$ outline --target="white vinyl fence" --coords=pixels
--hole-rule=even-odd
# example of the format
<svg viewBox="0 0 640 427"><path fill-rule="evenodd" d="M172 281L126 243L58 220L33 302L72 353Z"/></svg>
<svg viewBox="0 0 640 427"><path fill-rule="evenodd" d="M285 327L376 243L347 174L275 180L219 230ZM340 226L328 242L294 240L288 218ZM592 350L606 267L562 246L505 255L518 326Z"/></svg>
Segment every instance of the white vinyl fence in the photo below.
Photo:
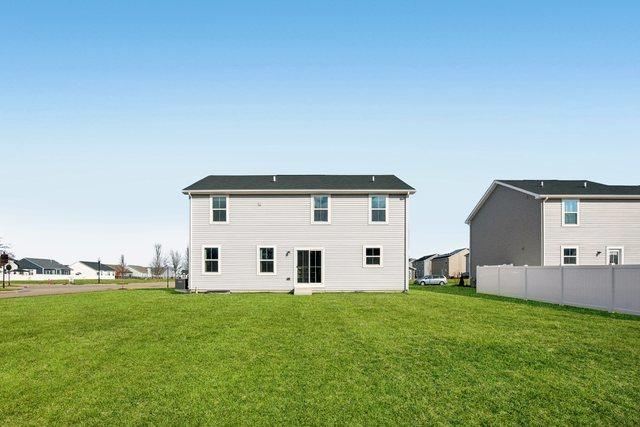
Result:
<svg viewBox="0 0 640 427"><path fill-rule="evenodd" d="M559 267L517 266L477 266L477 292L481 293L589 308L631 314L640 315L640 265L623 265L619 266L567 266Z"/></svg>

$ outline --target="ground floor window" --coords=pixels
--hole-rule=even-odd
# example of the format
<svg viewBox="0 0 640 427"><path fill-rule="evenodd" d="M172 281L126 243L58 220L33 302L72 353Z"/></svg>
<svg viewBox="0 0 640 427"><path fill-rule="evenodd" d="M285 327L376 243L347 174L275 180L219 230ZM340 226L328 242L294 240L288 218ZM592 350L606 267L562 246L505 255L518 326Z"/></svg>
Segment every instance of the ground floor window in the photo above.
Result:
<svg viewBox="0 0 640 427"><path fill-rule="evenodd" d="M276 248L273 246L262 246L258 248L258 274L276 274L276 269L275 258Z"/></svg>
<svg viewBox="0 0 640 427"><path fill-rule="evenodd" d="M365 246L363 250L363 267L382 267L382 246Z"/></svg>
<svg viewBox="0 0 640 427"><path fill-rule="evenodd" d="M204 264L204 273L220 273L220 246L208 246L203 248Z"/></svg>
<svg viewBox="0 0 640 427"><path fill-rule="evenodd" d="M621 247L608 247L607 250L607 264L610 265L619 265L623 264L623 248Z"/></svg>
<svg viewBox="0 0 640 427"><path fill-rule="evenodd" d="M562 265L578 265L578 247L568 246L563 246L561 250L562 250Z"/></svg>

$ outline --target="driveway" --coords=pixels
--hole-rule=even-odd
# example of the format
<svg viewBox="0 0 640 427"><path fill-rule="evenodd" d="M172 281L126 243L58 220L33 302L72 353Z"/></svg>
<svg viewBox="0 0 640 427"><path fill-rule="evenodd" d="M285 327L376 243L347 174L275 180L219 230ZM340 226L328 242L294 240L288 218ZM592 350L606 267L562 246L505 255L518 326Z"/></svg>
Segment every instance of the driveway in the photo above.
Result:
<svg viewBox="0 0 640 427"><path fill-rule="evenodd" d="M76 293L95 292L120 289L123 285L115 284L85 285L59 285L37 284L29 284L25 285L20 285L21 289L13 291L0 291L0 299L46 295L69 294ZM151 289L166 288L167 286L166 282L140 283L133 283L124 285L124 289ZM168 283L172 289L174 286L174 282Z"/></svg>

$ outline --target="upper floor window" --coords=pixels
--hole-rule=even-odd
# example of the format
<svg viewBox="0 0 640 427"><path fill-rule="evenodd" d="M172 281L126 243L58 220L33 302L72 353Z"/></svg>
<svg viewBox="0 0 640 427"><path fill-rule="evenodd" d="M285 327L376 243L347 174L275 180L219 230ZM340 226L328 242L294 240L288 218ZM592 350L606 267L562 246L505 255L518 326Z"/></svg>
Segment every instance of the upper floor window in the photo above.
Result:
<svg viewBox="0 0 640 427"><path fill-rule="evenodd" d="M265 246L261 247L258 247L258 274L276 274L276 270L275 257L276 250L274 246Z"/></svg>
<svg viewBox="0 0 640 427"><path fill-rule="evenodd" d="M203 249L203 269L204 273L213 274L220 273L220 246L204 246Z"/></svg>
<svg viewBox="0 0 640 427"><path fill-rule="evenodd" d="M370 197L370 223L387 223L387 196L383 195L374 195Z"/></svg>
<svg viewBox="0 0 640 427"><path fill-rule="evenodd" d="M326 195L313 195L312 198L313 207L312 218L312 223L330 223L330 197Z"/></svg>
<svg viewBox="0 0 640 427"><path fill-rule="evenodd" d="M563 226L575 226L579 225L579 200L573 199L566 199L562 201L563 205Z"/></svg>
<svg viewBox="0 0 640 427"><path fill-rule="evenodd" d="M211 196L211 222L219 222L224 223L228 222L228 211L227 213L228 205L228 196Z"/></svg>

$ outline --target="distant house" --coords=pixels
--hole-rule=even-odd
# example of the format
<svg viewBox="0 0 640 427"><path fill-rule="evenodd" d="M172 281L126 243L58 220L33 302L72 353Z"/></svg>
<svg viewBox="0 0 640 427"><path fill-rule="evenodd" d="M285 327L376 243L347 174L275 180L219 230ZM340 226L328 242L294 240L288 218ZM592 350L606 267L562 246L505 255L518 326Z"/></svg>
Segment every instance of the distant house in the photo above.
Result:
<svg viewBox="0 0 640 427"><path fill-rule="evenodd" d="M432 274L432 259L436 257L439 254L429 254L431 255L426 255L413 261L412 264L415 269L416 278L420 278Z"/></svg>
<svg viewBox="0 0 640 427"><path fill-rule="evenodd" d="M149 267L142 266L136 265L128 265L128 269L132 272L132 276L130 277L139 278L150 278L151 276L150 270Z"/></svg>
<svg viewBox="0 0 640 427"><path fill-rule="evenodd" d="M460 277L461 274L468 272L467 267L467 262L469 251L467 248L460 248L449 253L436 256L431 261L432 274L442 274L448 277Z"/></svg>
<svg viewBox="0 0 640 427"><path fill-rule="evenodd" d="M107 264L99 264L98 262L90 261L78 261L70 265L75 279L96 279L99 277L102 279L115 279L115 270Z"/></svg>
<svg viewBox="0 0 640 427"><path fill-rule="evenodd" d="M43 275L70 275L70 267L51 259L31 258L23 258L20 260L16 261L18 268L15 274L36 275L34 274Z"/></svg>
<svg viewBox="0 0 640 427"><path fill-rule="evenodd" d="M498 180L493 182L466 220L470 228L471 273L474 277L477 265L500 265L505 264L538 266L640 264L640 185L606 185L591 181L545 180Z"/></svg>
<svg viewBox="0 0 640 427"><path fill-rule="evenodd" d="M121 272L120 274L121 266L118 264L106 264L114 270L116 279L117 278L129 278L133 277L133 273L129 266L125 266L124 270L121 275Z"/></svg>

